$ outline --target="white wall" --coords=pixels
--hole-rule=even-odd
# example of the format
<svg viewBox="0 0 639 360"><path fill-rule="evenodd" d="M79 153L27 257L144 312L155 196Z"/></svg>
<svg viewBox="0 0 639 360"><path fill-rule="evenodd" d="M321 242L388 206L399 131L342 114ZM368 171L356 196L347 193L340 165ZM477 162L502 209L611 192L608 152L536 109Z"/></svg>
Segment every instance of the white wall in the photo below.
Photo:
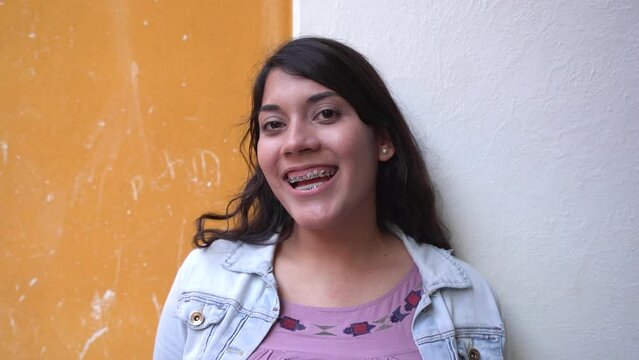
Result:
<svg viewBox="0 0 639 360"><path fill-rule="evenodd" d="M639 203L639 1L550 0L530 1L345 1L305 0L294 2L294 30L297 35L317 34L345 41L368 56L384 76L426 150L427 158L443 199L443 207L459 255L480 269L492 284L501 301L508 334L508 359L618 359L636 356L639 349Z"/></svg>

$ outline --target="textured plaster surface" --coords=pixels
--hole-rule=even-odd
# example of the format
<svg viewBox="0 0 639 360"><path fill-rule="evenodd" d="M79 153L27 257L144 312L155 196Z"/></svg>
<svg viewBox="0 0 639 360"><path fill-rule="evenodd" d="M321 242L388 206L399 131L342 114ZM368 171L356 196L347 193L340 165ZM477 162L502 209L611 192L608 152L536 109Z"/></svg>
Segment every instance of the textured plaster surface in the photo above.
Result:
<svg viewBox="0 0 639 360"><path fill-rule="evenodd" d="M364 53L383 74L422 145L440 193L444 215L450 227L458 255L477 267L489 280L500 299L508 334L508 359L618 359L639 352L639 141L639 4L635 1L476 1L454 2L424 1L336 1L306 0L294 2L294 32L303 35L315 34L341 39Z"/></svg>

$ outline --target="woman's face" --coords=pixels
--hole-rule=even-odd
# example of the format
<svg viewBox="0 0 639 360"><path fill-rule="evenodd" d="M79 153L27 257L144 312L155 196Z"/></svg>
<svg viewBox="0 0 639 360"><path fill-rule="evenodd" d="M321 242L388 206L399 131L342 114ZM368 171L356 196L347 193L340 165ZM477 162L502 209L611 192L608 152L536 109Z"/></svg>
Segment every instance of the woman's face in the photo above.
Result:
<svg viewBox="0 0 639 360"><path fill-rule="evenodd" d="M310 229L321 229L348 224L356 224L360 217L375 216L375 191L378 161L389 160L393 154L392 145L376 134L373 129L364 124L350 104L337 93L311 80L289 74L277 68L270 71L267 78L259 116L260 135L257 146L258 162L273 192L298 226Z"/></svg>

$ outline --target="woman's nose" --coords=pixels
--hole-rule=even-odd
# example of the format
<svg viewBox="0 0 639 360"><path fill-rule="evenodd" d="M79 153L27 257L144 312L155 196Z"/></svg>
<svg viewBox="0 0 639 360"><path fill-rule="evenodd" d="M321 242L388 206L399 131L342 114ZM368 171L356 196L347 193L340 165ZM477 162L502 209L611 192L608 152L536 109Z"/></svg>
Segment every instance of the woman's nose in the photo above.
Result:
<svg viewBox="0 0 639 360"><path fill-rule="evenodd" d="M316 130L312 125L303 120L292 121L289 125L285 140L285 142L282 147L283 154L290 155L300 154L308 152L313 152L319 150L321 144Z"/></svg>

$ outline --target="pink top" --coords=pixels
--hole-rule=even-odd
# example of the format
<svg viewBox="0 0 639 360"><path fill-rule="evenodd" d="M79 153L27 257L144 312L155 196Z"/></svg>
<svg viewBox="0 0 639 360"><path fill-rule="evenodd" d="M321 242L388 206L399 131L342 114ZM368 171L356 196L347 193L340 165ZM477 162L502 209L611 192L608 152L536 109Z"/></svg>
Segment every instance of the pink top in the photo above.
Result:
<svg viewBox="0 0 639 360"><path fill-rule="evenodd" d="M253 360L295 360L318 359L348 359L357 360L388 359L411 360L421 358L412 336L411 327L414 310L421 298L421 278L417 268L414 264L411 269L397 285L382 297L362 305L344 308L325 308L305 306L283 302L281 316L256 350L248 359Z"/></svg>

